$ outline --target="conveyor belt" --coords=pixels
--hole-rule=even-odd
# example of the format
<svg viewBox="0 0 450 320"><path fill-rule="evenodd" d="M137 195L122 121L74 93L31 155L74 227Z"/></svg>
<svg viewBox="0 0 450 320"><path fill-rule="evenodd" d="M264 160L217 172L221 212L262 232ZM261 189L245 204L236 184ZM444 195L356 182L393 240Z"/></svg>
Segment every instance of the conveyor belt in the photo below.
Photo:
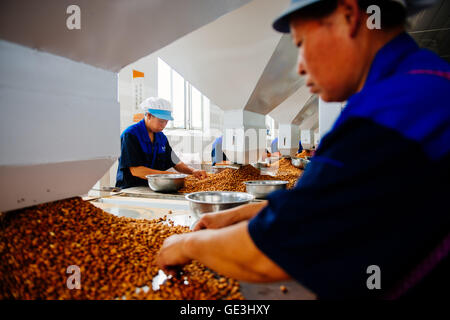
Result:
<svg viewBox="0 0 450 320"><path fill-rule="evenodd" d="M104 197L94 197L90 194L92 198L91 202L96 206L114 215L135 218L150 219L154 219L166 216L176 224L187 226L191 226L196 222L196 217L189 212L189 206L183 194L168 194L156 193L145 187L137 187L133 188L125 189L118 193L107 193L103 192ZM314 299L314 295L298 284L294 280L274 283L256 284L241 282L241 291L246 299L257 300L285 300L308 299ZM287 291L283 293L280 288L282 286L286 287ZM89 201L89 196L84 198Z"/></svg>

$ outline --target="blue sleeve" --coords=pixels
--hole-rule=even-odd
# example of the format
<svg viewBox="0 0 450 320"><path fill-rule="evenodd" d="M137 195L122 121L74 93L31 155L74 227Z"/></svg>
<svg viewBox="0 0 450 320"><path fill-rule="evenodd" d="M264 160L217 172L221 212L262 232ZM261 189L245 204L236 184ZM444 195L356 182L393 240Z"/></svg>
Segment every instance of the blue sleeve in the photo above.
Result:
<svg viewBox="0 0 450 320"><path fill-rule="evenodd" d="M301 153L303 151L303 147L302 146L301 141L299 141L299 147L297 153Z"/></svg>
<svg viewBox="0 0 450 320"><path fill-rule="evenodd" d="M450 216L440 209L444 204L445 192L449 187L449 176L441 172L450 172L448 159L432 166L427 156L414 141L410 141L396 132L364 119L350 120L341 127L323 138L316 154L293 190L278 191L269 195L268 205L249 222L248 231L256 246L295 279L324 299L378 297L383 294L402 276L420 261L448 231L450 226ZM380 266L383 281L381 290L368 290L366 282L368 277L367 268L371 265ZM418 170L420 165L424 170Z"/></svg>
<svg viewBox="0 0 450 320"><path fill-rule="evenodd" d="M145 155L141 148L138 140L136 136L128 132L124 132L121 137L121 147L120 166L123 168L135 167L140 166L147 166L147 163Z"/></svg>
<svg viewBox="0 0 450 320"><path fill-rule="evenodd" d="M271 152L274 153L278 152L278 141L276 138L273 142L272 140L271 147Z"/></svg>
<svg viewBox="0 0 450 320"><path fill-rule="evenodd" d="M213 146L211 153L211 158L213 167L215 165L217 161L216 160L215 153L215 149Z"/></svg>

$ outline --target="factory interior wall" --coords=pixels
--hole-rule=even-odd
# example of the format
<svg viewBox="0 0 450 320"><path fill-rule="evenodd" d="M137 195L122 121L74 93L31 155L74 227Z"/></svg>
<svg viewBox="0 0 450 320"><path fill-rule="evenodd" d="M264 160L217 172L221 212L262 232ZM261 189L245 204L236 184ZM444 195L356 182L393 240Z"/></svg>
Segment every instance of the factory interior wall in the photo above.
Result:
<svg viewBox="0 0 450 320"><path fill-rule="evenodd" d="M311 130L301 130L300 133L300 138L303 148L307 149L311 149L315 142L314 137L314 132Z"/></svg>
<svg viewBox="0 0 450 320"><path fill-rule="evenodd" d="M284 124L280 123L279 125L278 144L278 148L280 152L284 155L289 155L294 156L298 149L298 143L300 139L300 129L298 125L288 124Z"/></svg>
<svg viewBox="0 0 450 320"><path fill-rule="evenodd" d="M334 123L340 114L345 103L334 103L336 102L330 103L326 102L319 98L319 140L331 129Z"/></svg>

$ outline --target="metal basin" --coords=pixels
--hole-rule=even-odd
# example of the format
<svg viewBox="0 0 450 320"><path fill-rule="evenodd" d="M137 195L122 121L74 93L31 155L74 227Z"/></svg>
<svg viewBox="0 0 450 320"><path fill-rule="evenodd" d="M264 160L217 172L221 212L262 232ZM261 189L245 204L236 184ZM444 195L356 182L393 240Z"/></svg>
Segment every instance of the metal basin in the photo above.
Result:
<svg viewBox="0 0 450 320"><path fill-rule="evenodd" d="M191 211L195 214L199 215L210 212L215 212L231 208L251 202L254 198L254 196L248 193L239 192L217 191L208 191L204 192L197 192L186 195L186 198L189 202L189 206Z"/></svg>
<svg viewBox="0 0 450 320"><path fill-rule="evenodd" d="M291 160L292 165L298 168L305 169L308 164L311 161L306 159L297 157L292 157Z"/></svg>
<svg viewBox="0 0 450 320"><path fill-rule="evenodd" d="M256 163L252 163L252 166L256 168L257 169L267 168L271 166L268 163L264 162L258 162Z"/></svg>
<svg viewBox="0 0 450 320"><path fill-rule="evenodd" d="M149 187L156 192L176 192L184 186L184 182L187 175L185 174L155 174L153 175L147 175L146 177L148 180Z"/></svg>
<svg viewBox="0 0 450 320"><path fill-rule="evenodd" d="M287 181L275 180L256 180L254 181L248 181L244 182L246 186L246 191L251 194L255 196L255 198L258 198L262 199L266 198L267 195L272 192L278 190L286 189L286 187L288 183Z"/></svg>
<svg viewBox="0 0 450 320"><path fill-rule="evenodd" d="M271 164L275 163L280 160L281 160L282 157L269 157L265 159L265 160L267 164Z"/></svg>

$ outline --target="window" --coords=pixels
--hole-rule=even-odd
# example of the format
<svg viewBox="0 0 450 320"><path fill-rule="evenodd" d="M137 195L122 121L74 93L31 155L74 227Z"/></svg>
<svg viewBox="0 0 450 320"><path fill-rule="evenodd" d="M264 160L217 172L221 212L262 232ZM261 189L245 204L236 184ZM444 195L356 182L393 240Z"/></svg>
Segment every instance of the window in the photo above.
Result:
<svg viewBox="0 0 450 320"><path fill-rule="evenodd" d="M169 66L162 60L158 58L158 96L165 99L170 101L171 99L171 70Z"/></svg>
<svg viewBox="0 0 450 320"><path fill-rule="evenodd" d="M172 69L172 99L168 100L171 101L173 105L173 118L174 116L173 126L177 128L185 128L185 80L176 72Z"/></svg>
<svg viewBox="0 0 450 320"><path fill-rule="evenodd" d="M191 86L191 123L193 128L198 129L202 129L202 117L203 119L202 110L202 96L201 94L195 87Z"/></svg>
<svg viewBox="0 0 450 320"><path fill-rule="evenodd" d="M170 121L167 127L172 128L195 129L202 130L204 126L204 111L209 109L210 102L208 98L202 94L199 90L194 87L179 74L160 58L158 58L158 96L168 100L173 104L173 113L174 121Z"/></svg>

